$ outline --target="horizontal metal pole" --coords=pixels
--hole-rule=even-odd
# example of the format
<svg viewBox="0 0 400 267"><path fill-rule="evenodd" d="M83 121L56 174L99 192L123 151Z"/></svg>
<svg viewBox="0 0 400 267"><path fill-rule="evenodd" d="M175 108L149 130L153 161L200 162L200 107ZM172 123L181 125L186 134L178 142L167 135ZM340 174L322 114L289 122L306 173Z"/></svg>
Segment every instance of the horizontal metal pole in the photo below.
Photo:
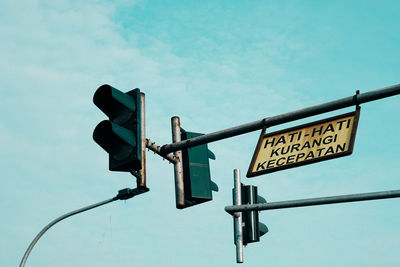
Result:
<svg viewBox="0 0 400 267"><path fill-rule="evenodd" d="M166 159L170 162L174 164L177 163L178 160L174 155L170 154L165 155L160 153L160 146L156 145L154 141L153 143L150 139L146 139L146 147L150 150L159 155L165 159Z"/></svg>
<svg viewBox="0 0 400 267"><path fill-rule="evenodd" d="M390 191L385 191L375 192L356 194L344 195L325 197L293 200L267 203L253 204L230 206L226 206L225 211L231 214L231 215L236 212L269 210L276 209L291 208L308 206L321 205L342 203L351 202L373 200L392 198L400 197L400 190L394 190Z"/></svg>
<svg viewBox="0 0 400 267"><path fill-rule="evenodd" d="M219 131L207 134L182 141L170 144L163 145L160 150L160 153L165 155L169 153L187 148L212 142L239 135L262 129L264 127L269 127L289 122L308 117L336 110L376 100L400 94L400 84L355 95L337 100L286 113L245 124Z"/></svg>

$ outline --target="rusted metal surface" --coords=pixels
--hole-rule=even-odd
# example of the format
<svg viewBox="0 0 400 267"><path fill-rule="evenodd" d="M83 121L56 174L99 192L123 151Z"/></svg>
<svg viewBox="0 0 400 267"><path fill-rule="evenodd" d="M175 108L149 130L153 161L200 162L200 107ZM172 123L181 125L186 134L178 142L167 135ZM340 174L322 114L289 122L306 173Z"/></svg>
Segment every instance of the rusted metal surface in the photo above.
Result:
<svg viewBox="0 0 400 267"><path fill-rule="evenodd" d="M174 152L174 155L177 160L178 161L174 164L175 184L176 202L176 206L179 210L180 209L185 207L184 188L183 168L182 159L182 152L183 151L179 150ZM172 135L173 143L180 142L181 140L181 134L180 121L179 117L176 116L171 118Z"/></svg>
<svg viewBox="0 0 400 267"><path fill-rule="evenodd" d="M147 143L146 139L145 122L145 94L141 92L141 133L142 161L142 166L141 170L138 171L139 175L139 177L137 177L137 187L146 187L146 143Z"/></svg>
<svg viewBox="0 0 400 267"><path fill-rule="evenodd" d="M147 138L146 137L146 142L145 146L150 150L159 155L165 159L169 161L169 162L174 164L178 162L178 159L172 154L162 155L160 152L160 146L156 145L156 143Z"/></svg>

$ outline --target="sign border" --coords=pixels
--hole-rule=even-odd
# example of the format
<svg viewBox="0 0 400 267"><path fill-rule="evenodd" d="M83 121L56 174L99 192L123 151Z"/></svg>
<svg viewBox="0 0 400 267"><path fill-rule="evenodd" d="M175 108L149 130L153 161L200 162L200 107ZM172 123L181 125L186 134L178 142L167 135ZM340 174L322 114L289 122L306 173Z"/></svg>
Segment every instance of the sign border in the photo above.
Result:
<svg viewBox="0 0 400 267"><path fill-rule="evenodd" d="M269 133L265 133L267 128L265 126L262 130L258 141L250 164L246 176L247 178L251 178L257 176L282 170L297 167L314 163L335 158L351 155L353 151L357 129L359 120L360 112L360 106L355 111L339 115L316 121L296 126L290 128L284 129ZM298 129L305 128L315 125L325 123L334 120L354 115L354 120L352 129L352 133L350 139L349 150L335 154L312 159L305 161L293 163L288 165L280 166L270 169L266 169L261 171L255 172L251 172L254 166L260 147L264 138L283 133L293 131Z"/></svg>

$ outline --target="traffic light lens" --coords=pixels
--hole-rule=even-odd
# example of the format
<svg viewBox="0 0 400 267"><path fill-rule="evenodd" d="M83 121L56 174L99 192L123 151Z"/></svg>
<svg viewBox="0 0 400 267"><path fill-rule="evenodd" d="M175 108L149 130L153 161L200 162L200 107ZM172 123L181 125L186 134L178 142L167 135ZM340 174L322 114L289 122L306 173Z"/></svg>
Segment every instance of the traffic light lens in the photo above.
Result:
<svg viewBox="0 0 400 267"><path fill-rule="evenodd" d="M114 137L111 142L112 142L111 154L114 159L117 160L123 160L129 157L131 154L133 150L133 147L129 146L127 146L125 142L122 139L115 136Z"/></svg>
<svg viewBox="0 0 400 267"><path fill-rule="evenodd" d="M130 131L109 121L103 120L95 129L93 135L93 139L116 160L123 160L129 157L133 151L136 145L135 138Z"/></svg>
<svg viewBox="0 0 400 267"><path fill-rule="evenodd" d="M134 113L136 107L134 99L130 96L106 84L99 87L96 91L94 95L93 100L94 104L98 107L109 117L112 122L122 125L129 121Z"/></svg>

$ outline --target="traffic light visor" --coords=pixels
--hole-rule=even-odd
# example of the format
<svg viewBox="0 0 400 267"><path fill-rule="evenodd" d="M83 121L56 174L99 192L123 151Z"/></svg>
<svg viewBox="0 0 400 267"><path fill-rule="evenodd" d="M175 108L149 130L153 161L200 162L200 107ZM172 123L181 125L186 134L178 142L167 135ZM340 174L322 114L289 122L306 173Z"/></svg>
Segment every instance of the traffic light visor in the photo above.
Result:
<svg viewBox="0 0 400 267"><path fill-rule="evenodd" d="M94 104L106 114L114 123L123 124L127 122L132 116L137 107L136 108L135 100L130 96L107 84L106 84L99 87L96 91L94 95L93 100Z"/></svg>
<svg viewBox="0 0 400 267"><path fill-rule="evenodd" d="M118 125L106 120L104 120L97 125L93 133L93 139L106 151L116 160L123 160L129 157L134 150L136 143L135 138L130 131Z"/></svg>

